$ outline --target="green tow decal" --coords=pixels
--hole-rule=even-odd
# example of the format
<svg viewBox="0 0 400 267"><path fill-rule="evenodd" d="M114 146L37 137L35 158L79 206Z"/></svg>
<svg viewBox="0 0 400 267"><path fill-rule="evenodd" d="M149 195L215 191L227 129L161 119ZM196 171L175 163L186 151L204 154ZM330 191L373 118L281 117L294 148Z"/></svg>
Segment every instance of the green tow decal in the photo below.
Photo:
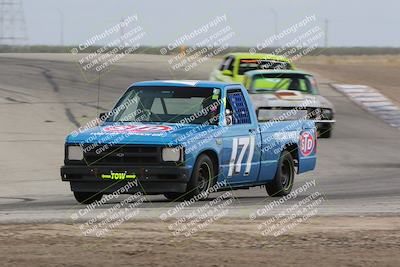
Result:
<svg viewBox="0 0 400 267"><path fill-rule="evenodd" d="M115 172L111 171L110 174L102 174L101 177L103 179L122 180L127 179L135 179L138 177L134 174L127 174L127 172Z"/></svg>

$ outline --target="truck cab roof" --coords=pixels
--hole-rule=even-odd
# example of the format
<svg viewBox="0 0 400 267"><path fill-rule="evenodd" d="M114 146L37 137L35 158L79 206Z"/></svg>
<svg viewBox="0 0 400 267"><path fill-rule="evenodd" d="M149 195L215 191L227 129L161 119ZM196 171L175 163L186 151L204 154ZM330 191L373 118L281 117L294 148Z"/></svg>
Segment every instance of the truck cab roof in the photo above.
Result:
<svg viewBox="0 0 400 267"><path fill-rule="evenodd" d="M157 80L155 81L145 81L133 83L131 86L164 86L185 87L195 87L202 88L200 87L207 88L213 87L220 88L224 88L225 86L236 85L241 86L241 84L237 83L230 83L211 81L188 80Z"/></svg>
<svg viewBox="0 0 400 267"><path fill-rule="evenodd" d="M290 60L288 58L278 55L262 53L245 53L236 52L232 53L229 53L225 55L228 56L234 56L238 58L257 59L275 60L285 62L289 62L290 64Z"/></svg>

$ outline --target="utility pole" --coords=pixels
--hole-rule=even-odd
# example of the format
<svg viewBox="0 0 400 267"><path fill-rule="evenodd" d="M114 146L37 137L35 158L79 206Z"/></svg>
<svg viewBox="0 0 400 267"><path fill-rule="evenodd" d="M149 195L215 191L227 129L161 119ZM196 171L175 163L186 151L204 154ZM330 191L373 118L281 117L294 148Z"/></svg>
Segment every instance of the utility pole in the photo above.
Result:
<svg viewBox="0 0 400 267"><path fill-rule="evenodd" d="M324 43L325 41L324 45L326 49L328 46L328 41L329 25L330 21L327 19L325 19L325 38Z"/></svg>
<svg viewBox="0 0 400 267"><path fill-rule="evenodd" d="M21 41L24 41L28 39L25 18L23 10L23 4L22 0L0 0L0 44L9 44L14 45Z"/></svg>
<svg viewBox="0 0 400 267"><path fill-rule="evenodd" d="M278 34L278 15L276 11L274 10L276 9L271 8L270 10L273 16L274 24L274 34L276 38ZM276 45L278 46L278 42Z"/></svg>

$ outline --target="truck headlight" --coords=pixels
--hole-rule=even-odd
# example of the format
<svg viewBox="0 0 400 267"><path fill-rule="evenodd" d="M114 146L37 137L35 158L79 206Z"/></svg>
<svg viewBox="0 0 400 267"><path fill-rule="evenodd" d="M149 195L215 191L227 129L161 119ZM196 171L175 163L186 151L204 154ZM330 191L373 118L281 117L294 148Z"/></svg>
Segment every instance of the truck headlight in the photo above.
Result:
<svg viewBox="0 0 400 267"><path fill-rule="evenodd" d="M175 148L163 148L162 151L162 157L163 161L172 161L177 162L175 161L180 161L182 156L182 148L178 147L173 147Z"/></svg>
<svg viewBox="0 0 400 267"><path fill-rule="evenodd" d="M78 145L79 146L69 146L68 145L67 150L68 148L67 153L68 160L83 160L83 151L82 147Z"/></svg>

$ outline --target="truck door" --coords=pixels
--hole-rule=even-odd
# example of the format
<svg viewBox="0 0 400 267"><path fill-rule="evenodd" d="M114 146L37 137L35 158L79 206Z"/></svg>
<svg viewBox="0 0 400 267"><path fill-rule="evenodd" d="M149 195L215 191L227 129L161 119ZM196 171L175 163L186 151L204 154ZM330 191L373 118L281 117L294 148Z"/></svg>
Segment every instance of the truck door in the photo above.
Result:
<svg viewBox="0 0 400 267"><path fill-rule="evenodd" d="M258 176L260 165L260 150L258 145L260 142L260 135L257 130L258 124L255 116L251 116L248 104L242 90L239 88L235 89L227 89L225 97L225 126L223 136L223 141L222 166L225 179L229 184L239 184L249 182L256 181Z"/></svg>

